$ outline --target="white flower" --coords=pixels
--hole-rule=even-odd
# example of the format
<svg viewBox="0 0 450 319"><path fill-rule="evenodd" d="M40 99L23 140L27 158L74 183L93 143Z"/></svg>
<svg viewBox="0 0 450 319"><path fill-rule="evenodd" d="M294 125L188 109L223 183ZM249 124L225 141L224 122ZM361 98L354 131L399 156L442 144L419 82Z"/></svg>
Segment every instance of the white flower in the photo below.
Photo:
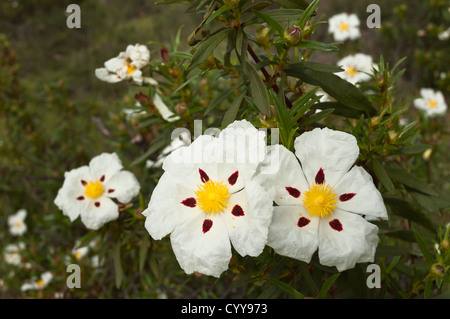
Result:
<svg viewBox="0 0 450 319"><path fill-rule="evenodd" d="M138 44L134 45L128 45L125 52L120 52L118 56L110 59L104 63L105 68L97 68L95 71L95 75L101 80L111 83L115 83L124 80L132 80L138 84L143 84L145 79L142 75L141 69L145 67L149 63L150 57L150 52L145 45Z"/></svg>
<svg viewBox="0 0 450 319"><path fill-rule="evenodd" d="M356 14L341 13L331 17L328 21L329 25L328 32L331 33L336 41L354 40L361 37L359 28L360 22Z"/></svg>
<svg viewBox="0 0 450 319"><path fill-rule="evenodd" d="M81 215L81 220L88 229L97 230L104 224L110 221L117 219L119 215L119 211L118 207L112 199L113 197L122 203L127 203L139 193L140 186L135 176L130 172L124 170L121 162L116 153L109 154L104 153L95 157L90 161L89 166L84 166L77 168L65 173L65 179L62 187L58 192L57 196L54 202L59 209L73 221Z"/></svg>
<svg viewBox="0 0 450 319"><path fill-rule="evenodd" d="M21 287L22 292L23 291L32 290L41 290L45 288L46 288L53 278L53 276L51 272L48 271L41 274L41 278L37 281L33 281L28 283L24 283Z"/></svg>
<svg viewBox="0 0 450 319"><path fill-rule="evenodd" d="M80 247L80 243L78 242L77 242L72 250L72 254L75 258L76 260L80 260L87 255L89 251L89 247L88 246L84 246Z"/></svg>
<svg viewBox="0 0 450 319"><path fill-rule="evenodd" d="M21 242L22 243L14 244L10 244L5 246L4 253L4 259L7 264L12 264L10 265L18 266L22 264L22 260L21 253L25 247L25 244Z"/></svg>
<svg viewBox="0 0 450 319"><path fill-rule="evenodd" d="M367 220L387 219L387 212L381 195L374 185L371 176L360 166L352 166L358 158L359 151L355 137L347 133L326 128L322 129L317 128L309 132L304 133L295 140L295 155L281 145L272 146L267 160L275 156L280 160L273 162L274 175L259 176L255 179L269 192L274 191L276 207L275 206L267 244L279 254L306 262L310 262L312 256L317 249L320 263L327 266L336 266L340 272L354 267L356 263L372 261L378 242L378 228Z"/></svg>
<svg viewBox="0 0 450 319"><path fill-rule="evenodd" d="M158 111L162 117L164 119L169 122L172 122L180 119L180 117L176 115L171 111L169 110L168 106L167 106L159 95L155 93L154 97L153 102Z"/></svg>
<svg viewBox="0 0 450 319"><path fill-rule="evenodd" d="M353 84L370 80L371 76L366 73L372 73L376 66L373 62L372 57L368 55L360 53L355 54L347 56L338 61L337 65L343 68L345 71L336 73L339 76L345 80Z"/></svg>
<svg viewBox="0 0 450 319"><path fill-rule="evenodd" d="M433 117L439 115L444 115L447 109L447 105L445 99L441 91L435 91L430 88L421 88L420 91L420 98L414 100L414 106L418 109L424 112L427 117Z"/></svg>
<svg viewBox="0 0 450 319"><path fill-rule="evenodd" d="M10 233L15 236L19 236L24 234L27 230L27 226L24 221L28 212L24 209L20 209L17 213L8 217L8 224Z"/></svg>
<svg viewBox="0 0 450 319"><path fill-rule="evenodd" d="M155 240L159 240L169 234L173 250L182 269L188 274L196 272L217 277L227 269L232 255L231 246L242 256L258 256L264 248L273 211L272 200L261 187L251 180L257 167L265 155L265 133L259 131L245 120L233 122L216 137L209 135L203 135L194 140L189 146L179 148L171 153L164 161L163 166L164 172L153 192L148 208L143 213L146 218L145 226L149 233Z"/></svg>
<svg viewBox="0 0 450 319"><path fill-rule="evenodd" d="M450 28L447 28L449 29L443 31L438 34L438 39L442 41L444 41L448 39L449 39L450 35Z"/></svg>
<svg viewBox="0 0 450 319"><path fill-rule="evenodd" d="M148 160L146 162L146 168L161 167L164 160L170 153L177 149L181 147L189 146L191 142L190 138L190 134L187 132L182 132L180 135L171 141L171 142L168 146L164 148L160 155L158 157L156 161Z"/></svg>

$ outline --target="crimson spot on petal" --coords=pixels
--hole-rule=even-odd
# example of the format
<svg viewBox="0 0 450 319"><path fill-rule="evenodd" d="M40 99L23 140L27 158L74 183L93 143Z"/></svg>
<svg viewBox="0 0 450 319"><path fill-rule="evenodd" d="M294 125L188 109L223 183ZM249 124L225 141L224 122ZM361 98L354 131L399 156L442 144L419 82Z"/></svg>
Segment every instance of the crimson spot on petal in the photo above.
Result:
<svg viewBox="0 0 450 319"><path fill-rule="evenodd" d="M208 232L211 228L213 224L213 221L209 219L205 219L203 223L202 230L203 228L203 233L204 233Z"/></svg>
<svg viewBox="0 0 450 319"><path fill-rule="evenodd" d="M309 219L304 217L300 217L297 224L299 228L300 227L303 227L309 224L310 222L310 220Z"/></svg>
<svg viewBox="0 0 450 319"><path fill-rule="evenodd" d="M238 178L239 174L239 172L237 171L235 172L231 175L230 176L228 179L228 181L230 185L234 185L236 182Z"/></svg>
<svg viewBox="0 0 450 319"><path fill-rule="evenodd" d="M330 220L329 224L333 229L339 232L343 230L343 228L341 222L337 219L335 219L331 221Z"/></svg>
<svg viewBox="0 0 450 319"><path fill-rule="evenodd" d="M105 178L105 175L102 175L100 179L100 182L104 182Z"/></svg>
<svg viewBox="0 0 450 319"><path fill-rule="evenodd" d="M199 169L199 171L202 182L207 183L205 182L209 181L209 176L201 169Z"/></svg>
<svg viewBox="0 0 450 319"><path fill-rule="evenodd" d="M96 207L100 207L100 202L96 202L94 203Z"/></svg>
<svg viewBox="0 0 450 319"><path fill-rule="evenodd" d="M301 193L298 189L291 187L286 187L286 189L290 195L296 198L298 198L299 197Z"/></svg>
<svg viewBox="0 0 450 319"><path fill-rule="evenodd" d="M346 194L342 194L339 198L340 201L347 201L353 198L356 194L354 193L344 193Z"/></svg>
<svg viewBox="0 0 450 319"><path fill-rule="evenodd" d="M235 216L237 217L244 216L244 212L241 206L237 205L236 204L233 208L231 213Z"/></svg>
<svg viewBox="0 0 450 319"><path fill-rule="evenodd" d="M111 193L115 191L115 189L108 189L108 193Z"/></svg>
<svg viewBox="0 0 450 319"><path fill-rule="evenodd" d="M84 200L84 196L80 196L75 199L79 200Z"/></svg>
<svg viewBox="0 0 450 319"><path fill-rule="evenodd" d="M321 167L316 175L315 179L315 183L317 184L323 184L325 180L325 176L322 168Z"/></svg>
<svg viewBox="0 0 450 319"><path fill-rule="evenodd" d="M182 201L181 203L185 205L186 206L191 207L195 207L196 205L196 199L192 197L190 198L188 198Z"/></svg>
<svg viewBox="0 0 450 319"><path fill-rule="evenodd" d="M81 180L81 184L84 186L88 185L86 184L88 183L84 180Z"/></svg>

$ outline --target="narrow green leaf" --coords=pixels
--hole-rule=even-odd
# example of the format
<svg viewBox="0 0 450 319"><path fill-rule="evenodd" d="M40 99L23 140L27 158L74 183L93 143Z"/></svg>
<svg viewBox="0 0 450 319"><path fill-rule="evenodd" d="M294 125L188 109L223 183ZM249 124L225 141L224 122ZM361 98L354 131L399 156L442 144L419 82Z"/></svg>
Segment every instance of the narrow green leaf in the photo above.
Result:
<svg viewBox="0 0 450 319"><path fill-rule="evenodd" d="M401 154L410 155L418 154L422 153L428 149L432 147L431 146L426 144L416 144L412 145L408 145L403 147L397 150L399 151L395 152Z"/></svg>
<svg viewBox="0 0 450 319"><path fill-rule="evenodd" d="M289 9L305 9L308 7L309 3L303 0L273 0L277 3L282 7Z"/></svg>
<svg viewBox="0 0 450 319"><path fill-rule="evenodd" d="M273 279L275 278L270 278L270 281L276 286L282 290L286 292L292 296L298 299L304 299L305 296L299 292L293 287L288 284L283 282L279 280Z"/></svg>
<svg viewBox="0 0 450 319"><path fill-rule="evenodd" d="M244 63L244 67L246 70L246 74L249 78L250 82L250 92L252 96L254 102L259 111L268 116L270 116L270 107L268 95L266 87L263 81L259 75L257 71L251 63Z"/></svg>
<svg viewBox="0 0 450 319"><path fill-rule="evenodd" d="M327 279L323 284L319 293L316 298L319 299L325 299L329 290L337 278L339 277L340 273L336 273L328 278Z"/></svg>
<svg viewBox="0 0 450 319"><path fill-rule="evenodd" d="M303 29L310 17L314 14L319 2L318 0L313 0L305 10L303 14L300 19L296 22L296 25Z"/></svg>
<svg viewBox="0 0 450 319"><path fill-rule="evenodd" d="M276 21L271 17L262 12L256 11L254 11L252 12L262 20L275 29L278 33L280 37L283 37L284 35L284 28Z"/></svg>
<svg viewBox="0 0 450 319"><path fill-rule="evenodd" d="M327 109L315 114L305 119L299 123L299 127L301 127L309 125L320 121L324 119L330 115L332 112L333 114L334 109Z"/></svg>
<svg viewBox="0 0 450 319"><path fill-rule="evenodd" d="M337 102L322 102L316 104L311 108L315 109L319 109L323 110L328 109L334 109L333 114L343 116L347 118L353 118L358 119L362 117L360 116L364 116L364 113L360 111L350 108L347 106L341 103Z"/></svg>
<svg viewBox="0 0 450 319"><path fill-rule="evenodd" d="M375 257L376 258L394 256L409 254L411 253L411 248L402 246L390 246L378 245L376 250Z"/></svg>
<svg viewBox="0 0 450 319"><path fill-rule="evenodd" d="M390 177L404 185L423 193L433 196L439 196L430 186L426 184L426 182L413 175L402 168L398 167L387 167L386 169Z"/></svg>
<svg viewBox="0 0 450 319"><path fill-rule="evenodd" d="M216 48L228 35L230 31L228 30L223 30L211 36L205 40L200 43L197 47L194 53L191 61L187 69L188 70L192 69L206 60L213 52Z"/></svg>
<svg viewBox="0 0 450 319"><path fill-rule="evenodd" d="M119 289L121 285L123 277L123 271L121 263L121 256L120 252L121 248L121 244L119 240L114 247L113 252L114 267L115 279L116 288Z"/></svg>
<svg viewBox="0 0 450 319"><path fill-rule="evenodd" d="M432 268L431 267L433 263L433 258L429 250L428 249L426 244L419 232L413 228L412 230L419 248L423 255L427 264L428 268Z"/></svg>
<svg viewBox="0 0 450 319"><path fill-rule="evenodd" d="M336 46L332 45L314 41L303 41L296 45L297 47L310 49L327 52L337 51L340 49Z"/></svg>
<svg viewBox="0 0 450 319"><path fill-rule="evenodd" d="M206 24L208 24L218 16L224 12L231 9L233 7L229 5L224 5L217 10L206 20Z"/></svg>
<svg viewBox="0 0 450 319"><path fill-rule="evenodd" d="M139 251L139 268L140 272L142 272L145 262L147 256L148 250L150 243L149 235L145 234L142 240L141 245Z"/></svg>
<svg viewBox="0 0 450 319"><path fill-rule="evenodd" d="M374 159L373 158L371 167L375 174L378 179L385 188L392 194L395 192L395 187L384 167L378 160Z"/></svg>
<svg viewBox="0 0 450 319"><path fill-rule="evenodd" d="M285 72L289 75L297 77L300 77L303 71L304 70L308 70L320 72L326 72L335 73L344 71L341 67L337 66L329 65L321 63L315 62L298 62L288 65L290 66L285 70L290 72Z"/></svg>
<svg viewBox="0 0 450 319"><path fill-rule="evenodd" d="M236 98L231 104L225 113L221 123L221 127L225 127L231 123L235 120L239 109L242 103L243 99L246 94L246 90L243 90Z"/></svg>
<svg viewBox="0 0 450 319"><path fill-rule="evenodd" d="M272 10L268 10L264 11L264 14L270 17L274 20L278 22L284 22L288 20L293 21L299 19L304 12L304 10L300 9L274 9ZM260 18L261 17L255 16L245 22L245 25L249 25L263 22L265 21Z"/></svg>
<svg viewBox="0 0 450 319"><path fill-rule="evenodd" d="M208 106L205 111L205 115L206 115L214 109L224 101L239 87L243 84L243 80L241 79L232 87L227 89L219 94Z"/></svg>
<svg viewBox="0 0 450 319"><path fill-rule="evenodd" d="M206 71L200 71L192 76L184 82L174 91L170 94L172 95L176 93L190 83L199 77L203 75Z"/></svg>

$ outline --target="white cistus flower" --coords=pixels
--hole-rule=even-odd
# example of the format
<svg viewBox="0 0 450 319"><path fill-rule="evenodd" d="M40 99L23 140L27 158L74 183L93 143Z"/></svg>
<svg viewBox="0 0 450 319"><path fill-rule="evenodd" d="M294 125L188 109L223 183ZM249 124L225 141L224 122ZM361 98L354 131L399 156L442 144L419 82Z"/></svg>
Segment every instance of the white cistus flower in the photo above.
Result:
<svg viewBox="0 0 450 319"><path fill-rule="evenodd" d="M15 265L13 266L18 266L22 265L22 258L21 253L24 249L25 248L25 244L21 242L17 244L9 244L5 246L4 251L4 260L6 264Z"/></svg>
<svg viewBox="0 0 450 319"><path fill-rule="evenodd" d="M95 73L96 77L103 81L110 83L116 83L125 80L131 80L138 84L143 85L145 79L142 75L141 69L145 67L149 63L150 57L150 52L146 46L141 44L136 44L134 45L128 45L125 52L120 52L118 56L110 59L104 63L104 68L96 68Z"/></svg>
<svg viewBox="0 0 450 319"><path fill-rule="evenodd" d="M42 273L40 279L36 281L32 281L27 283L25 283L21 286L21 290L23 291L32 290L41 290L47 287L50 282L52 281L53 277L52 273L49 271Z"/></svg>
<svg viewBox="0 0 450 319"><path fill-rule="evenodd" d="M337 65L344 69L344 71L335 74L345 80L353 84L360 82L364 82L371 79L370 73L371 75L376 67L376 64L374 64L371 56L362 53L358 53L353 55L349 55L343 58L337 62Z"/></svg>
<svg viewBox="0 0 450 319"><path fill-rule="evenodd" d="M65 173L65 180L54 201L55 205L67 216L73 221L80 216L83 223L88 229L97 230L106 223L118 218L119 214L119 209L113 198L122 203L127 203L140 192L140 187L139 183L134 175L128 171L122 170L123 166L117 154L113 153L104 153L93 158L88 165L77 168Z"/></svg>
<svg viewBox="0 0 450 319"><path fill-rule="evenodd" d="M328 33L332 34L335 41L355 40L361 37L360 30L359 31L360 22L356 14L340 13L329 18L328 22L329 26L328 29Z"/></svg>
<svg viewBox="0 0 450 319"><path fill-rule="evenodd" d="M421 97L414 100L414 105L417 109L422 111L426 117L431 117L443 115L447 112L447 105L444 96L441 91L436 91L430 88L422 88L419 93Z"/></svg>
<svg viewBox="0 0 450 319"><path fill-rule="evenodd" d="M252 181L257 167L265 155L265 133L258 130L246 120L233 122L216 137L209 135L201 135L188 146L178 148L165 158L163 165L164 172L153 192L148 207L142 214L146 217L145 226L149 233L155 240L159 240L169 234L173 250L181 267L187 274L198 273L218 277L227 269L232 255L232 246L240 256L258 256L265 246L273 209L272 200L261 186Z"/></svg>
<svg viewBox="0 0 450 319"><path fill-rule="evenodd" d="M27 215L27 211L24 209L19 209L16 214L9 216L7 221L8 223L10 233L15 236L19 236L24 234L27 230L27 226L24 221Z"/></svg>
<svg viewBox="0 0 450 319"><path fill-rule="evenodd" d="M359 150L356 139L353 135L347 133L326 128L317 128L299 136L294 142L295 154L291 152L282 145L272 146L267 158L275 174L265 176L261 175L255 179L269 192L275 192L275 205L267 244L279 254L309 263L317 248L320 263L326 266L336 266L340 272L354 267L356 263L373 261L378 241L378 227L367 220L387 219L387 212L381 195L375 186L370 175L361 166L353 166L359 155ZM279 161L269 160L275 156Z"/></svg>

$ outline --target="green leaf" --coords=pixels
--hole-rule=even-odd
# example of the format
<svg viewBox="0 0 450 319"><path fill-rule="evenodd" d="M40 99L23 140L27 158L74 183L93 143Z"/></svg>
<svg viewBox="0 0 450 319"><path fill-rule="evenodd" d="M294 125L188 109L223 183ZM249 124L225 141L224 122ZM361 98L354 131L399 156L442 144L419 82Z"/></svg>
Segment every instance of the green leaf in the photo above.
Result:
<svg viewBox="0 0 450 319"><path fill-rule="evenodd" d="M332 45L314 41L303 41L298 44L295 46L302 48L313 49L315 50L327 52L337 51L340 49L336 46Z"/></svg>
<svg viewBox="0 0 450 319"><path fill-rule="evenodd" d="M304 70L308 70L320 72L326 72L335 73L344 71L341 67L337 66L322 64L324 63L312 62L297 62L289 65L285 72L289 75L297 77L300 77L303 71Z"/></svg>
<svg viewBox="0 0 450 319"><path fill-rule="evenodd" d="M246 94L246 90L243 90L236 98L231 104L225 113L221 123L222 128L227 126L235 120L239 109L242 103L243 99Z"/></svg>
<svg viewBox="0 0 450 319"><path fill-rule="evenodd" d="M123 277L123 271L121 263L121 256L120 252L121 246L120 240L119 242L117 242L113 249L114 270L115 276L115 280L116 288L119 289L121 285Z"/></svg>
<svg viewBox="0 0 450 319"><path fill-rule="evenodd" d="M256 11L254 11L252 12L262 20L275 29L278 33L280 37L283 37L284 35L284 29L279 23L269 16L262 12Z"/></svg>
<svg viewBox="0 0 450 319"><path fill-rule="evenodd" d="M270 116L270 107L268 95L267 90L264 83L254 66L250 63L245 63L244 66L246 75L249 77L250 83L250 92L252 96L254 102L259 111L268 116Z"/></svg>
<svg viewBox="0 0 450 319"><path fill-rule="evenodd" d="M206 60L213 52L216 48L228 35L230 31L228 30L223 30L211 36L205 40L200 43L197 47L194 53L191 61L187 69L188 70L192 69Z"/></svg>
<svg viewBox="0 0 450 319"><path fill-rule="evenodd" d="M300 18L301 19L297 20L296 25L303 29L310 17L315 14L315 11L317 7L319 2L318 0L313 0L305 10L303 14Z"/></svg>
<svg viewBox="0 0 450 319"><path fill-rule="evenodd" d="M316 298L319 299L325 299L328 292L331 287L337 278L339 277L340 273L336 273L328 278L323 284L319 293Z"/></svg>
<svg viewBox="0 0 450 319"><path fill-rule="evenodd" d="M428 249L425 243L425 242L419 232L413 228L412 230L419 248L423 255L427 264L428 268L432 268L431 267L433 263L433 258Z"/></svg>
<svg viewBox="0 0 450 319"><path fill-rule="evenodd" d="M375 174L378 179L385 188L392 194L395 192L395 187L384 167L378 160L374 159L373 158L371 167Z"/></svg>
<svg viewBox="0 0 450 319"><path fill-rule="evenodd" d="M288 284L283 282L279 280L273 279L275 278L270 278L270 282L282 290L286 292L292 296L298 299L304 299L305 296L299 292L293 287Z"/></svg>
<svg viewBox="0 0 450 319"><path fill-rule="evenodd" d="M408 247L400 246L390 246L378 245L376 250L375 257L377 258L384 257L397 256L401 255L410 254L412 250Z"/></svg>
<svg viewBox="0 0 450 319"><path fill-rule="evenodd" d="M243 80L241 79L232 87L227 89L219 94L208 106L205 111L205 115L206 115L219 105L225 100L238 88L243 84Z"/></svg>
<svg viewBox="0 0 450 319"><path fill-rule="evenodd" d="M398 167L387 167L386 169L390 177L404 185L416 190L422 193L427 194L433 196L439 196L430 186L426 184L426 182L413 175L402 168Z"/></svg>
<svg viewBox="0 0 450 319"><path fill-rule="evenodd" d="M299 127L301 127L309 125L314 123L319 122L327 117L332 113L333 113L334 109L326 109L328 110L324 110L318 113L316 113L311 116L306 118L302 121L299 123Z"/></svg>
<svg viewBox="0 0 450 319"><path fill-rule="evenodd" d="M144 238L142 240L141 245L139 251L139 269L141 273L142 271L144 266L150 243L149 236L146 234L144 234Z"/></svg>
<svg viewBox="0 0 450 319"><path fill-rule="evenodd" d="M224 12L231 9L233 7L229 5L224 5L217 10L206 20L206 24L208 24L218 16Z"/></svg>
<svg viewBox="0 0 450 319"><path fill-rule="evenodd" d="M360 119L364 114L363 112L350 108L347 106L341 103L337 102L323 102L315 104L312 108L313 109L319 109L323 110L328 109L334 109L333 114L343 116L347 118L351 118Z"/></svg>
<svg viewBox="0 0 450 319"><path fill-rule="evenodd" d="M184 82L179 86L178 86L176 90L171 93L172 95L176 93L190 83L199 77L206 73L206 71L200 71L192 76Z"/></svg>
<svg viewBox="0 0 450 319"><path fill-rule="evenodd" d="M304 10L298 9L275 9L271 10L268 10L264 11L264 14L270 17L274 20L278 22L283 22L289 20L295 20L299 19L304 12ZM257 16L255 16L245 22L245 25L249 25L263 22L264 20Z"/></svg>
<svg viewBox="0 0 450 319"><path fill-rule="evenodd" d="M277 3L282 7L289 9L305 9L307 8L309 4L306 1L302 0L273 0Z"/></svg>
<svg viewBox="0 0 450 319"><path fill-rule="evenodd" d="M422 153L428 149L432 147L431 146L426 144L415 144L413 145L408 145L403 147L399 149L398 150L396 153L408 155L412 155Z"/></svg>

